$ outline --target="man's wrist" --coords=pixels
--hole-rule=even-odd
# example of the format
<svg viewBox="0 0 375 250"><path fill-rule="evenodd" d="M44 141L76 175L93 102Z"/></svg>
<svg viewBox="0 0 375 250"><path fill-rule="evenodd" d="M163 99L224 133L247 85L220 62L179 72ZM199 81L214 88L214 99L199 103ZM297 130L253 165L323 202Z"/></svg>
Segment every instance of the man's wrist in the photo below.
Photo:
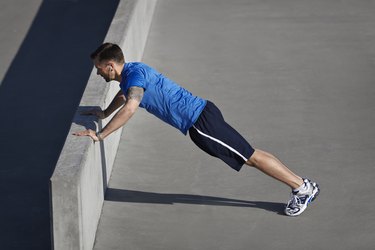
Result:
<svg viewBox="0 0 375 250"><path fill-rule="evenodd" d="M97 132L96 135L99 140L99 141L103 141L105 139L102 137L102 133L101 132Z"/></svg>

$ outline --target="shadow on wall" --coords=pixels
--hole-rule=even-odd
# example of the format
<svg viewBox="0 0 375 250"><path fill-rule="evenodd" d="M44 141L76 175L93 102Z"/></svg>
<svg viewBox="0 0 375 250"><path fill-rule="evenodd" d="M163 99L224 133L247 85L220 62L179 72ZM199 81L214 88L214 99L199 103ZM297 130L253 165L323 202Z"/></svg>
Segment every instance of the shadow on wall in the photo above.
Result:
<svg viewBox="0 0 375 250"><path fill-rule="evenodd" d="M119 0L44 0L23 43L8 70L0 87L0 112L2 119L0 125L0 183L1 201L0 212L1 216L0 231L1 249L35 249L42 250L51 248L50 218L49 209L49 180L52 174L82 95L92 69L92 64L88 55L100 45L103 41L116 10Z"/></svg>

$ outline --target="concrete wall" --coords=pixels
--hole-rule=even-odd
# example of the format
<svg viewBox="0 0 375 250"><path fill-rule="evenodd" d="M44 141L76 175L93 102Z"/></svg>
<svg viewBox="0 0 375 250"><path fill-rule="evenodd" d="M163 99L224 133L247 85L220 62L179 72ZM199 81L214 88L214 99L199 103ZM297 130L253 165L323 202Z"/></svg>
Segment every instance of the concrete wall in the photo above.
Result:
<svg viewBox="0 0 375 250"><path fill-rule="evenodd" d="M71 135L72 133L86 128L101 129L111 118L99 121L92 117L79 116L79 112L92 107L107 107L119 89L118 83L105 84L101 78L96 75L97 70L93 69L79 107L72 123L69 133L50 182L52 229L53 237L52 247L57 250L80 249L92 249L95 239L95 235L103 204L105 191L112 169L120 137L121 129L107 138L104 142L94 143L89 137L76 137ZM153 14L157 0L121 0L107 35L104 41L117 43L124 50L126 61L140 61L142 56Z"/></svg>

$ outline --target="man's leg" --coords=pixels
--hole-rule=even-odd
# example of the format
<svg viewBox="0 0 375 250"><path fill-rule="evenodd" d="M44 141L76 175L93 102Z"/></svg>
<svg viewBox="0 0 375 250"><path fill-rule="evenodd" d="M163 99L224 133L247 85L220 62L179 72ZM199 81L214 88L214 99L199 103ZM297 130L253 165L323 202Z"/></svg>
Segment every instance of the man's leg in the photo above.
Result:
<svg viewBox="0 0 375 250"><path fill-rule="evenodd" d="M256 149L255 151L248 161L246 163L247 165L252 166L260 170L266 174L286 184L292 188L292 193L291 198L288 202L285 209L285 214L291 216L298 216L307 208L308 204L312 202L318 195L320 190L317 183L311 181L307 179L303 179L295 174L290 170L274 156L266 152Z"/></svg>
<svg viewBox="0 0 375 250"><path fill-rule="evenodd" d="M295 174L290 170L279 160L271 154L260 150L255 148L255 151L248 161L245 163L248 165L256 168L268 175L288 185L293 189L300 187L303 183L303 179Z"/></svg>

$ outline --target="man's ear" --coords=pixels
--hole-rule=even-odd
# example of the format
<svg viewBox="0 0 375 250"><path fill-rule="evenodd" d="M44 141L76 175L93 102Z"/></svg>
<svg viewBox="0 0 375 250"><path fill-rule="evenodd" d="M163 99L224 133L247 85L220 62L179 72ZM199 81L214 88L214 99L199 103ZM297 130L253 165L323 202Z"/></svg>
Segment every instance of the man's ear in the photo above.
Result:
<svg viewBox="0 0 375 250"><path fill-rule="evenodd" d="M110 71L113 71L114 69L114 65L113 61L109 61L107 64L109 68Z"/></svg>

